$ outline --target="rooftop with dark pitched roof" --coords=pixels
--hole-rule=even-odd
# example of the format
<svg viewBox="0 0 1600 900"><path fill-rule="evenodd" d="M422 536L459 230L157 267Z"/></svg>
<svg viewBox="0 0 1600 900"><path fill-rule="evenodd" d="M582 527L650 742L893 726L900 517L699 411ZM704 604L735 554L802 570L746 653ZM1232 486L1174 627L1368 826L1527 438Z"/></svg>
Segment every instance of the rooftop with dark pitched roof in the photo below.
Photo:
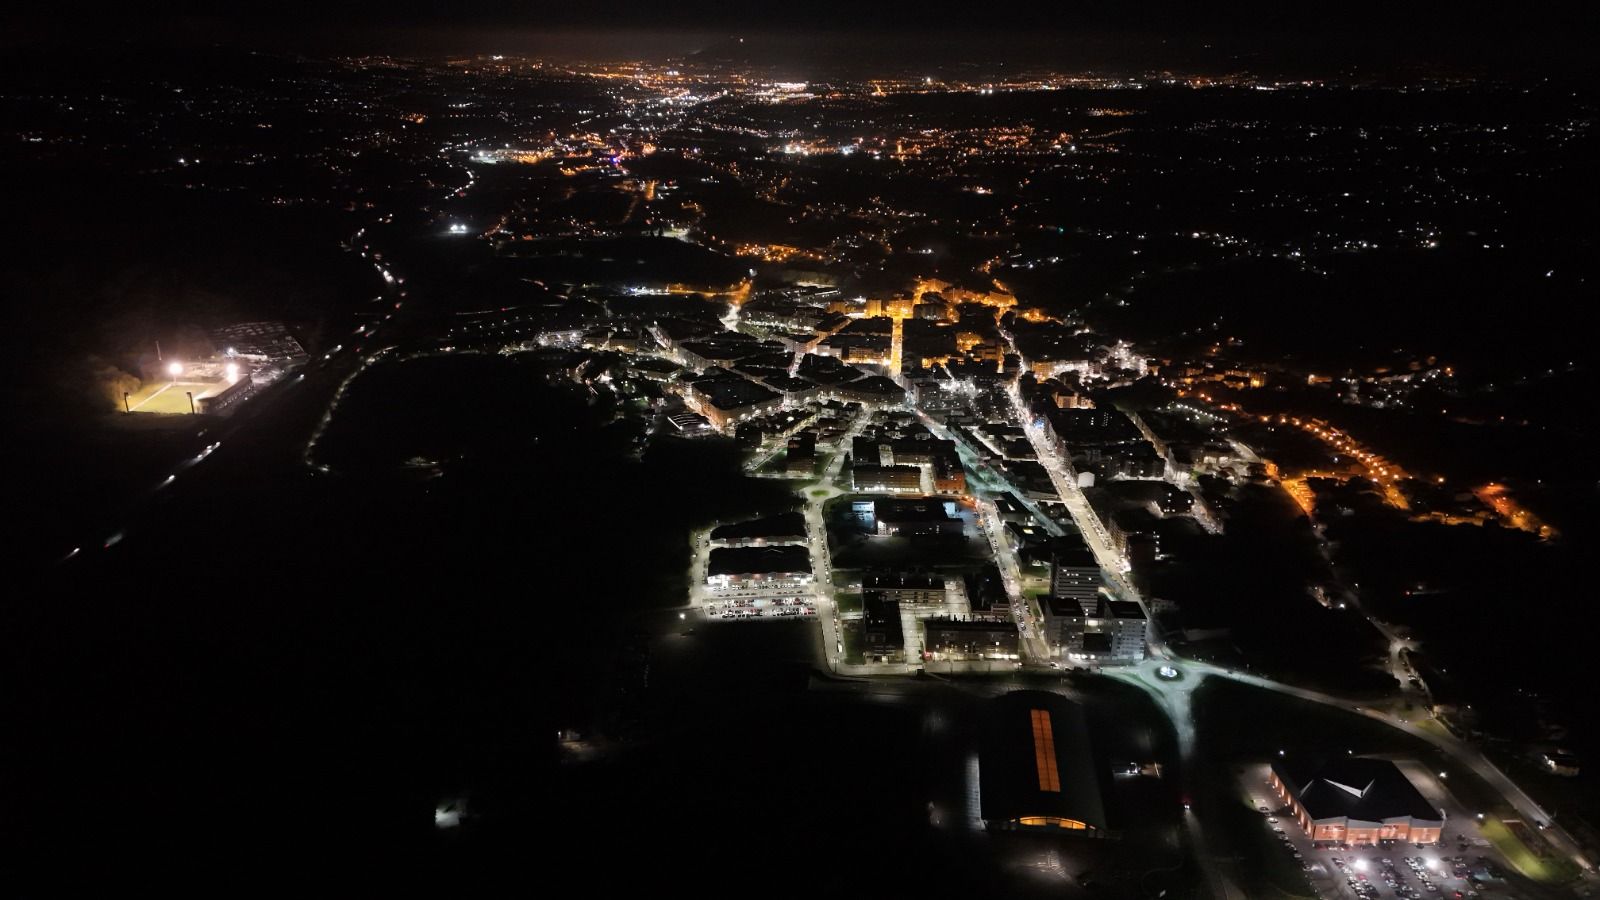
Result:
<svg viewBox="0 0 1600 900"><path fill-rule="evenodd" d="M1296 760L1276 760L1273 769L1294 794L1314 821L1343 818L1368 822L1378 822L1403 817L1432 822L1442 822L1443 814L1428 802L1391 760L1343 756L1321 765L1306 764Z"/></svg>

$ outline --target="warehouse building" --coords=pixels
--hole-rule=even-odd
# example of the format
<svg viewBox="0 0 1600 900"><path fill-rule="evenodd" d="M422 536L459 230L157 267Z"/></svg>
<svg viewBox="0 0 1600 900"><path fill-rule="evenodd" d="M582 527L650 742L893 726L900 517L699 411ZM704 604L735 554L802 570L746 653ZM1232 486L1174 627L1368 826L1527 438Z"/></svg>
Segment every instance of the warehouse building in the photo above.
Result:
<svg viewBox="0 0 1600 900"><path fill-rule="evenodd" d="M1099 773L1090 744L1085 717L1078 705L1056 694L1039 691L1017 691L994 699L986 711L979 761L980 813L986 828L992 831L1030 830L1093 837L1108 837Z"/></svg>

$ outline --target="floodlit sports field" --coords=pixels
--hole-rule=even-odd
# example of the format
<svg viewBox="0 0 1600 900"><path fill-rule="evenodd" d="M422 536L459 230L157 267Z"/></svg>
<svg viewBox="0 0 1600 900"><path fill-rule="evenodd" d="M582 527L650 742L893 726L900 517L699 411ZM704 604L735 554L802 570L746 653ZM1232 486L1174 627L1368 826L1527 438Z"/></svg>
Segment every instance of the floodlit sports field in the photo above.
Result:
<svg viewBox="0 0 1600 900"><path fill-rule="evenodd" d="M215 392L224 385L205 382L162 381L143 387L128 398L129 412L140 413L188 414L192 412L186 392L193 392L196 401Z"/></svg>

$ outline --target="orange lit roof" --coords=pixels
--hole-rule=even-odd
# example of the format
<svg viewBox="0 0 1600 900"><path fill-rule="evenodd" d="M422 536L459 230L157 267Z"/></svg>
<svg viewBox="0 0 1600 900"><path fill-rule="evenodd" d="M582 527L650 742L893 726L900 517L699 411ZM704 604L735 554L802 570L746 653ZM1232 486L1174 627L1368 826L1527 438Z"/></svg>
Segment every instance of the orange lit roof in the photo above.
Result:
<svg viewBox="0 0 1600 900"><path fill-rule="evenodd" d="M1049 712L1042 709L1032 709L1031 714L1036 764L1040 790L1059 793L1061 789L1054 739Z"/></svg>

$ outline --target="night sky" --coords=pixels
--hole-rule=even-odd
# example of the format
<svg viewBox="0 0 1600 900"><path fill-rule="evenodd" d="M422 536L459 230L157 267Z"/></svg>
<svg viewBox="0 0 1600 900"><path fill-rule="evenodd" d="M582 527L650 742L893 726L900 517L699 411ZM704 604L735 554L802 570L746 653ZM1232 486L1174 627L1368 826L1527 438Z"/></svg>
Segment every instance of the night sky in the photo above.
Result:
<svg viewBox="0 0 1600 900"><path fill-rule="evenodd" d="M330 4L301 0L245 0L220 13L214 4L134 2L109 10L87 3L54 4L4 13L1 43L69 44L107 40L149 40L234 43L273 49L409 52L469 52L493 45L507 51L545 54L659 56L691 52L732 34L792 42L838 44L860 39L888 61L905 62L921 56L1054 56L1090 53L1169 60L1174 52L1205 52L1216 61L1313 60L1330 64L1441 63L1462 66L1560 65L1584 69L1596 18L1578 3L1354 3L1206 2L960 4L821 2L761 4L703 0L613 0L605 3L429 2L414 0Z"/></svg>

